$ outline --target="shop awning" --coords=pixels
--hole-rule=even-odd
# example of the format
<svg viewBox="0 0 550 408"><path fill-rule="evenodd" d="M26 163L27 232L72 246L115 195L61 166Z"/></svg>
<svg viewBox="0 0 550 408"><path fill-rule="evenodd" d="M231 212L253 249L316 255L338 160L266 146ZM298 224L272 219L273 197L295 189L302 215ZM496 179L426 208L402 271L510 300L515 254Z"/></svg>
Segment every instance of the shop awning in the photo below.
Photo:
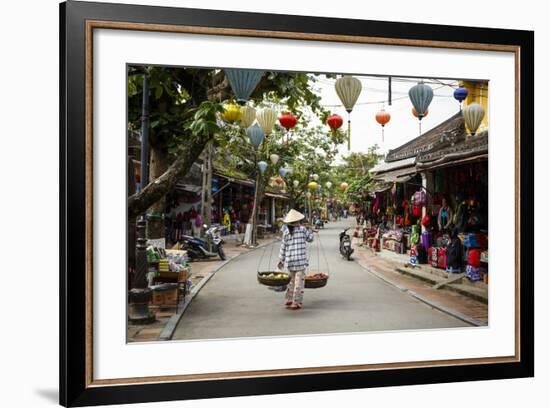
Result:
<svg viewBox="0 0 550 408"><path fill-rule="evenodd" d="M415 175L417 171L415 167L406 167L408 168L403 168L374 175L373 178L374 180L387 183L404 182L408 181Z"/></svg>
<svg viewBox="0 0 550 408"><path fill-rule="evenodd" d="M194 185L182 183L177 183L176 185L176 189L195 193L199 193L201 190L201 186Z"/></svg>
<svg viewBox="0 0 550 408"><path fill-rule="evenodd" d="M384 161L380 163L373 167L370 171L373 174L390 171L390 170L394 170L399 168L408 167L414 166L416 158L415 156L410 158L404 159L391 162L386 162Z"/></svg>
<svg viewBox="0 0 550 408"><path fill-rule="evenodd" d="M370 192L375 193L383 192L388 190L392 188L393 184L394 183L377 182L373 187L369 189Z"/></svg>
<svg viewBox="0 0 550 408"><path fill-rule="evenodd" d="M285 200L289 200L289 197L281 194L277 194L266 192L265 195L267 197L275 198Z"/></svg>
<svg viewBox="0 0 550 408"><path fill-rule="evenodd" d="M243 179L235 178L216 172L213 173L218 177L221 177L226 179L231 182L245 186L247 186L251 187L255 186L255 181L250 179Z"/></svg>

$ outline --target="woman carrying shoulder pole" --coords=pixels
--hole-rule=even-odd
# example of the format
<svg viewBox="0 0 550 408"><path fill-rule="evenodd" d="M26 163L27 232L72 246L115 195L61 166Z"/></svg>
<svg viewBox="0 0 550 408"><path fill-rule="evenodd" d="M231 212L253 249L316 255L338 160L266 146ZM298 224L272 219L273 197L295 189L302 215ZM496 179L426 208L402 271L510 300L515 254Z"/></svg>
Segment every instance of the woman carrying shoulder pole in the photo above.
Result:
<svg viewBox="0 0 550 408"><path fill-rule="evenodd" d="M292 208L283 220L281 247L279 255L279 269L283 269L286 263L291 279L287 288L285 305L291 309L297 309L301 308L303 301L305 270L309 264L306 243L313 243L313 230L309 227L301 226L300 222L306 217L302 214Z"/></svg>

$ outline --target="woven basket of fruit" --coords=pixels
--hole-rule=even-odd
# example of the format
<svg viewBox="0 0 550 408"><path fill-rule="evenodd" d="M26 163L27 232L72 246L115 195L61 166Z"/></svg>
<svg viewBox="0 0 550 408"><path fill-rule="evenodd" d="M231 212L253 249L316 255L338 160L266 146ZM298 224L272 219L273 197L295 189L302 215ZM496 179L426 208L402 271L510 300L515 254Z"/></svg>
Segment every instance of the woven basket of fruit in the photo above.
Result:
<svg viewBox="0 0 550 408"><path fill-rule="evenodd" d="M327 274L320 272L321 273L309 274L305 275L305 288L320 288L326 286L328 279L329 276Z"/></svg>
<svg viewBox="0 0 550 408"><path fill-rule="evenodd" d="M257 276L258 282L264 285L271 286L282 286L287 285L290 281L290 276L286 273L265 271L267 272L258 272Z"/></svg>

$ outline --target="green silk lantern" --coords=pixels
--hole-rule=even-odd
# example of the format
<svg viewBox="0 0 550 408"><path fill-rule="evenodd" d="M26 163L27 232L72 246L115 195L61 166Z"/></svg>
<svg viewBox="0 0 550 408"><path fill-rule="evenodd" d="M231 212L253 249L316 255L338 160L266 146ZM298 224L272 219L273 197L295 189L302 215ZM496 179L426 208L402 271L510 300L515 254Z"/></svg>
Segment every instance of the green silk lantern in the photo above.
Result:
<svg viewBox="0 0 550 408"><path fill-rule="evenodd" d="M344 75L344 76L338 79L335 84L335 89L338 96L345 108L348 113L348 150L350 150L351 138L351 124L350 115L358 99L362 89L362 85L359 79L348 75Z"/></svg>
<svg viewBox="0 0 550 408"><path fill-rule="evenodd" d="M476 103L471 103L463 109L463 115L466 125L470 131L470 133L473 137L475 135L485 116L485 111L482 106Z"/></svg>

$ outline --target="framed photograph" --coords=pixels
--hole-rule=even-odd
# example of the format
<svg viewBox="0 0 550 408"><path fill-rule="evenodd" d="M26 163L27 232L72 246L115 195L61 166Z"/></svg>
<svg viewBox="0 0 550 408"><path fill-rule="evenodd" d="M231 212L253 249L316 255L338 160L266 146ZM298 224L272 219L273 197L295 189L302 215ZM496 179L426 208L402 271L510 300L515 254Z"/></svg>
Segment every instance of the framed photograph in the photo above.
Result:
<svg viewBox="0 0 550 408"><path fill-rule="evenodd" d="M526 31L68 1L60 5L60 203L60 403L66 407L527 377L534 376L534 127L534 33Z"/></svg>

